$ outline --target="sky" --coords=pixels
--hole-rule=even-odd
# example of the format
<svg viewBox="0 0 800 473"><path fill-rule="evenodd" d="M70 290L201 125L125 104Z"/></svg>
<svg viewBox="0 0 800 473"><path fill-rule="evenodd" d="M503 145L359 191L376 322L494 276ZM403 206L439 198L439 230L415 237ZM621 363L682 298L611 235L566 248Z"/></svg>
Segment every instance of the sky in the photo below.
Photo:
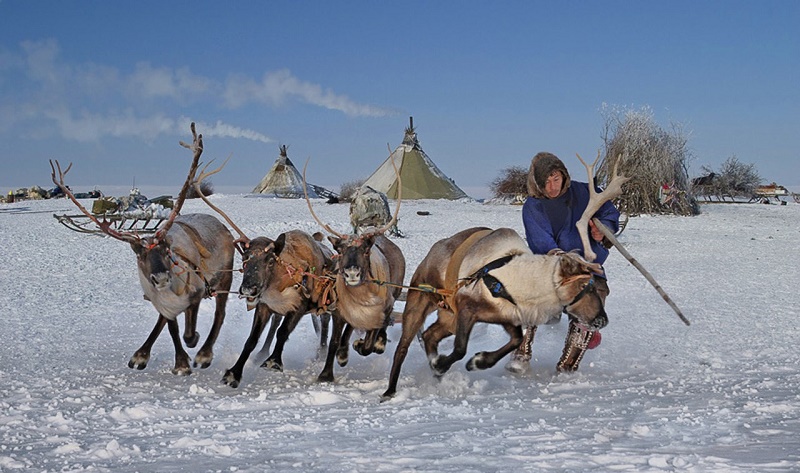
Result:
<svg viewBox="0 0 800 473"><path fill-rule="evenodd" d="M0 238L4 242L0 274L0 470L6 472L86 472L113 473L199 471L208 472L406 472L455 473L510 472L783 473L800 471L800 353L797 349L797 326L800 205L704 204L700 216L633 216L619 238L634 258L647 269L692 323L686 327L638 272L614 249L605 264L611 291L605 306L609 319L598 348L588 351L575 374L555 373L568 328L566 318L536 330L530 373L517 377L504 370L505 359L486 371L466 371L466 362L476 351L497 349L509 340L503 328L478 323L470 336L467 355L438 380L432 376L423 348L414 341L403 364L396 397L381 403L403 324L389 326L386 353L361 357L351 350L348 365L334 368L335 383L316 382L325 360L317 357L317 340L309 315L302 319L286 344L283 373L260 368L267 354L252 352L237 389L220 382L241 353L253 321L244 301L231 295L210 366L186 376L173 376L174 350L165 329L155 344L145 369L128 369L128 361L147 336L158 318L152 304L143 299L133 252L126 242L68 231L52 215L77 212L67 199L49 199L0 205ZM468 226L510 227L522 233L521 207L462 201L403 201L398 225L405 238L393 238L406 257L406 285L434 242ZM216 194L210 197L248 236L276 237L287 230L321 231L302 199L255 198L246 195ZM313 202L318 217L339 232L348 229L348 204L327 205L321 199ZM204 299L198 313L200 341L208 335L215 308L211 299ZM184 212L211 212L202 201L190 199ZM441 343L440 354L452 352L452 336ZM238 290L242 275L235 271L232 290ZM193 358L202 343L186 350ZM243 265L237 253L233 268Z"/></svg>
<svg viewBox="0 0 800 473"><path fill-rule="evenodd" d="M574 154L593 157L603 145L604 110L648 110L665 130L678 123L689 135L689 176L700 176L704 165L716 170L729 156L754 166L766 184L773 181L800 192L800 9L796 1L554 2L526 1L278 2L81 2L0 0L0 191L31 186L51 187L48 159L75 163L67 181L78 192L105 185L180 188L189 157L177 142L189 139L189 123L195 121L205 138L205 160L232 158L224 170L210 180L218 191L251 191L273 164L283 144L298 167L308 161L308 182L334 189L369 176L399 143L412 115L422 147L442 171L474 198L488 197L488 184L510 166L527 166L535 152L550 151L561 157L575 176L585 175Z"/></svg>

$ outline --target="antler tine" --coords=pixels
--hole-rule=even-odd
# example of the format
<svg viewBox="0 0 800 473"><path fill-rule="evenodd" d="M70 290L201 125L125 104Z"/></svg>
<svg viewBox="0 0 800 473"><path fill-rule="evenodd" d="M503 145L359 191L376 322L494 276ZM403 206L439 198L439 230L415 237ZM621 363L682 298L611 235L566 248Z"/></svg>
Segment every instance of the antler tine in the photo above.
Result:
<svg viewBox="0 0 800 473"><path fill-rule="evenodd" d="M179 214L184 203L190 187L192 183L199 164L199 159L203 151L203 147L202 134L197 134L194 121L190 126L193 138L192 144L188 144L182 141L178 141L180 145L193 151L193 159L186 179L177 198L174 206L167 221L158 231L155 236L156 239L159 239L166 234Z"/></svg>
<svg viewBox="0 0 800 473"><path fill-rule="evenodd" d="M617 174L617 166L621 160L621 156L614 165L612 173L612 178L605 190L599 193L596 192L594 181L594 168L600 158L600 149L597 156L590 166L587 164L580 155L576 153L576 155L588 172L589 201L580 219L576 222L576 226L581 238L584 249L584 256L587 261L592 262L596 259L596 255L591 248L588 232L589 221L605 202L609 201L621 195L622 191L621 186L631 178Z"/></svg>
<svg viewBox="0 0 800 473"><path fill-rule="evenodd" d="M55 159L55 167L53 160L49 160L51 168L51 176L52 180L78 208L82 213L88 217L91 221L95 223L102 232L116 239L127 242L132 243L140 241L140 236L127 232L118 232L112 229L109 222L102 222L94 215L85 208L77 199L65 183L64 177L72 167L71 162L66 169L62 171L59 161ZM58 170L59 180L56 179L56 168Z"/></svg>
<svg viewBox="0 0 800 473"><path fill-rule="evenodd" d="M392 155L390 155L391 162L397 177L397 202L395 211L393 216L391 220L385 225L372 233L379 234L383 234L393 226L397 221L399 215L399 211L401 204L402 188L402 184L400 174Z"/></svg>
<svg viewBox="0 0 800 473"><path fill-rule="evenodd" d="M201 169L200 173L193 184L196 192L205 203L224 218L227 223L239 234L240 238L235 241L247 244L250 240L244 233L229 217L226 213L210 202L210 200L203 194L200 184L204 179L221 171L230 159L232 155L229 155L227 159L217 168L207 173L206 170L214 160L213 159Z"/></svg>
<svg viewBox="0 0 800 473"><path fill-rule="evenodd" d="M328 225L322 222L317 216L313 210L308 194L307 190L306 171L309 160L308 158L303 169L303 188L305 199L311 214L315 221L327 231L332 234L340 238L344 238L347 236L335 231Z"/></svg>

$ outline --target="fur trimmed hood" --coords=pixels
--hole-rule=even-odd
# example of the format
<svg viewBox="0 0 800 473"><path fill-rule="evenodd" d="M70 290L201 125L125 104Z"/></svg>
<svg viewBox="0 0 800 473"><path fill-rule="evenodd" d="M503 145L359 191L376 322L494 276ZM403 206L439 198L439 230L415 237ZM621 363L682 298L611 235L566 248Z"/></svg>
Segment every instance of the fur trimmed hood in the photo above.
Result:
<svg viewBox="0 0 800 473"><path fill-rule="evenodd" d="M540 198L548 198L544 191L545 185L547 179L553 171L560 171L564 177L561 191L558 196L563 195L570 186L571 180L568 170L561 160L553 154L548 152L539 152L532 159L527 178L527 189L529 197Z"/></svg>

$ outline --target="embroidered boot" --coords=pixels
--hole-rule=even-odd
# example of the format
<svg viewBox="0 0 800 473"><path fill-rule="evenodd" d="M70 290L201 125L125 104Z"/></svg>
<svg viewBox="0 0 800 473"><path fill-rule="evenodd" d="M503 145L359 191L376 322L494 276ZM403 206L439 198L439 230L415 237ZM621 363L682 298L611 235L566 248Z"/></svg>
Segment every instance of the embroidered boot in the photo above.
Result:
<svg viewBox="0 0 800 473"><path fill-rule="evenodd" d="M537 326L533 326L531 327L526 327L523 334L523 338L521 344L513 354L511 360L506 364L505 369L515 374L520 374L524 373L530 369L530 362L532 355L532 345L534 336L536 332Z"/></svg>
<svg viewBox="0 0 800 473"><path fill-rule="evenodd" d="M561 358L556 367L558 372L573 372L577 370L582 359L587 349L590 348L590 342L592 342L595 335L600 335L595 331L587 330L581 327L574 322L570 320L569 328ZM599 336L597 342L593 344L592 349L599 341Z"/></svg>

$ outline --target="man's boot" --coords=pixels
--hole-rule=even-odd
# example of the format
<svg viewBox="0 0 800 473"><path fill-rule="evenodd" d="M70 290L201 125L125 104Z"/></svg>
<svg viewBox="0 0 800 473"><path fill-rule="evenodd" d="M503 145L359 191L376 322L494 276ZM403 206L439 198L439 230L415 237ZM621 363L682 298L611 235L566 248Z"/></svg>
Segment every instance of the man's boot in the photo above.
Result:
<svg viewBox="0 0 800 473"><path fill-rule="evenodd" d="M530 361L532 357L532 345L537 326L533 326L531 327L526 327L523 334L523 338L521 344L513 354L511 360L506 364L505 369L515 374L520 374L524 373L530 369Z"/></svg>
<svg viewBox="0 0 800 473"><path fill-rule="evenodd" d="M574 321L570 321L569 328L561 358L557 364L557 372L576 372L587 349L593 348L599 344L599 332L585 329L578 325Z"/></svg>

